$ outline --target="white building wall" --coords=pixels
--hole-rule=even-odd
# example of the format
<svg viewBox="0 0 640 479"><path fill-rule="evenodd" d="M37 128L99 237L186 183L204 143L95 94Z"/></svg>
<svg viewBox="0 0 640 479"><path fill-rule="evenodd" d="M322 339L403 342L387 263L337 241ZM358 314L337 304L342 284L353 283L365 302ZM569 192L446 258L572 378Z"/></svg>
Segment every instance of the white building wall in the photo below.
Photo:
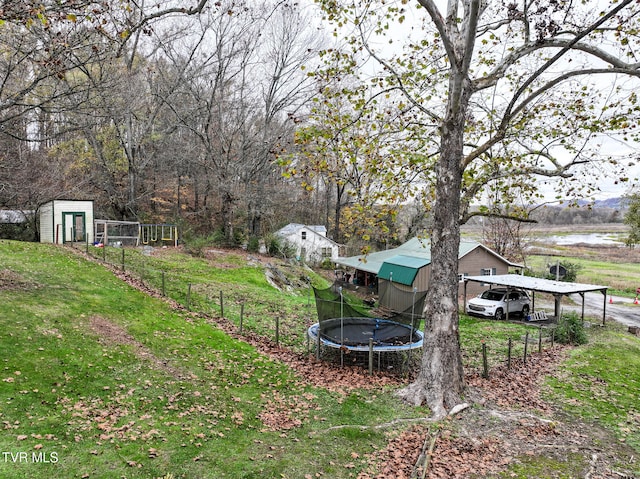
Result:
<svg viewBox="0 0 640 479"><path fill-rule="evenodd" d="M40 243L55 243L55 238L53 225L55 221L53 217L53 202L48 202L40 207L39 213L40 225Z"/></svg>
<svg viewBox="0 0 640 479"><path fill-rule="evenodd" d="M54 243L61 244L65 241L73 241L73 218L72 214L80 214L84 215L84 231L86 240L91 243L94 241L93 234L93 224L94 220L93 201L63 200L53 200L40 207L40 241L43 243Z"/></svg>
<svg viewBox="0 0 640 479"><path fill-rule="evenodd" d="M327 257L323 255L323 248L331 248L331 256L327 258L333 259L339 257L339 246L335 242L319 233L305 226L283 237L290 243L295 245L298 258L302 261L314 264L320 263Z"/></svg>

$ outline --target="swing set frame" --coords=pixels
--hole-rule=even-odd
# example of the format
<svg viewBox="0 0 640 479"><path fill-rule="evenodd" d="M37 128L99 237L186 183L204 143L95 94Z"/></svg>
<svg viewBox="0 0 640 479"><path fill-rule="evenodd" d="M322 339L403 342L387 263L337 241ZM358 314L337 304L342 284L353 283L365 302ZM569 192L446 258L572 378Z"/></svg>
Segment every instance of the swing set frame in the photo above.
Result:
<svg viewBox="0 0 640 479"><path fill-rule="evenodd" d="M156 245L165 245L165 243L169 243L176 247L178 246L178 229L177 225L171 224L142 224L138 222L99 219L94 221L94 233L95 243L105 245L116 246L127 245L125 246Z"/></svg>
<svg viewBox="0 0 640 479"><path fill-rule="evenodd" d="M171 242L175 248L178 246L178 229L177 225L171 224L139 224L139 243L145 245Z"/></svg>

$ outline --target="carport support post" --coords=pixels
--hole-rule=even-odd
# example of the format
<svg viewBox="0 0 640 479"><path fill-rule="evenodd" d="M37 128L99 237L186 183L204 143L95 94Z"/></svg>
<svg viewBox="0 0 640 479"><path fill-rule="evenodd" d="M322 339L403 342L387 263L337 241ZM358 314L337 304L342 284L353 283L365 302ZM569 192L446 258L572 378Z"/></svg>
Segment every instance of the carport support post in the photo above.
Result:
<svg viewBox="0 0 640 479"><path fill-rule="evenodd" d="M554 294L554 315L559 322L561 309L560 306L562 296L558 294Z"/></svg>
<svg viewBox="0 0 640 479"><path fill-rule="evenodd" d="M343 329L344 325L343 302L342 288L340 285L339 289L340 299L340 308L341 330L341 340L340 357L341 367L345 366L344 365L344 336Z"/></svg>
<svg viewBox="0 0 640 479"><path fill-rule="evenodd" d="M532 314L535 310L535 290L532 290L531 299L532 302L530 311Z"/></svg>
<svg viewBox="0 0 640 479"><path fill-rule="evenodd" d="M463 312L466 313L467 297L467 290L468 280L465 279L464 283L463 292Z"/></svg>

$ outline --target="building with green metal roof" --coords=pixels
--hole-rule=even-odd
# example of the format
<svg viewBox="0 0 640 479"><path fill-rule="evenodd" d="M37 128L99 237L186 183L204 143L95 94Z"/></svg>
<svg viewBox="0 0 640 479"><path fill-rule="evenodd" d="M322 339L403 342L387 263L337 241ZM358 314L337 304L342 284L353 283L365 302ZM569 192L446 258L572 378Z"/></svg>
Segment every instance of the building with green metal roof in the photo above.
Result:
<svg viewBox="0 0 640 479"><path fill-rule="evenodd" d="M397 248L350 257L337 257L334 262L352 274L354 287L367 287L378 294L380 305L395 310L404 310L407 304L395 304L403 295L393 293L397 291L407 292L416 291L426 291L429 287L431 272L431 244L429 238L413 238ZM522 267L523 265L515 264L478 242L470 240L462 240L460 243L458 261L458 272L460 279L460 294L464 294L464 277L469 276L507 274L510 268ZM467 294L476 294L487 288L482 283L468 284Z"/></svg>

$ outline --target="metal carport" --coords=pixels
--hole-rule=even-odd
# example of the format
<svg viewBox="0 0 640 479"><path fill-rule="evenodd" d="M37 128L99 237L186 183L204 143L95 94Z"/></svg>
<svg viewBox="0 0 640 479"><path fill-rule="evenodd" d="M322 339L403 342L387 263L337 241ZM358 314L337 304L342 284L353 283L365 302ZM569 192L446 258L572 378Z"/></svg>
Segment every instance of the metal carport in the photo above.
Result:
<svg viewBox="0 0 640 479"><path fill-rule="evenodd" d="M563 296L574 294L579 294L582 299L582 318L584 321L584 292L600 291L603 295L603 310L602 323L605 324L606 310L606 304L607 286L565 282L532 277L514 274L507 274L505 275L481 276L468 276L464 278L464 303L466 306L467 298L466 289L468 281L478 282L491 285L504 286L508 288L517 288L535 292L539 292L552 294L555 299L555 309L554 314L557 319L560 314L560 303ZM533 298L532 312L535 307L535 293Z"/></svg>

